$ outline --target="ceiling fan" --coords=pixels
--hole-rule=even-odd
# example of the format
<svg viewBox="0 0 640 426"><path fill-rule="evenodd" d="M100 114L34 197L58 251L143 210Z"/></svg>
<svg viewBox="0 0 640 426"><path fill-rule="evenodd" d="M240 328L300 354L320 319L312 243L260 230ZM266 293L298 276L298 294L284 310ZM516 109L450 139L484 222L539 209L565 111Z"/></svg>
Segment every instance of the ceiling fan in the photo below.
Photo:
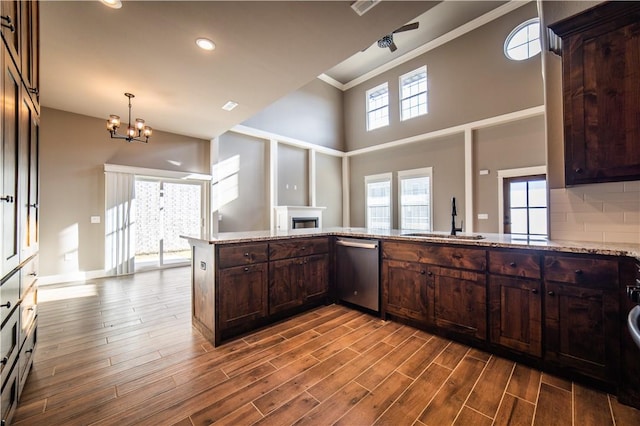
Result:
<svg viewBox="0 0 640 426"><path fill-rule="evenodd" d="M400 33L398 32L403 32L416 29L419 27L419 22L412 22L414 23L407 24L395 30L391 33L384 36L377 41L378 46L381 48L389 48L391 52L393 52L398 49L393 39L393 34Z"/></svg>

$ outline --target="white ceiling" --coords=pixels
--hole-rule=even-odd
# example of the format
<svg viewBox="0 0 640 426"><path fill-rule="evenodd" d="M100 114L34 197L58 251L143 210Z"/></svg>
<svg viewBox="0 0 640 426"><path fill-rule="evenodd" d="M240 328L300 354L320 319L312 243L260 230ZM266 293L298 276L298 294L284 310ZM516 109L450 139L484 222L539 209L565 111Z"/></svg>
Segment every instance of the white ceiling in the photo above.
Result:
<svg viewBox="0 0 640 426"><path fill-rule="evenodd" d="M133 116L143 118L155 129L207 139L211 139L254 115L281 97L303 86L325 71L337 80L349 80L461 24L501 2L450 2L444 7L433 1L383 1L360 18L350 7L350 1L123 1L122 9L111 9L96 1L42 1L41 5L41 104L47 107L106 119L109 114L127 116L127 101L123 92L134 92ZM376 46L359 53L383 35L420 16L420 29L396 36L397 51L393 54ZM196 37L208 37L216 43L216 49L209 53L194 46ZM230 113L220 108L230 99L240 105ZM434 9L435 15L420 14Z"/></svg>

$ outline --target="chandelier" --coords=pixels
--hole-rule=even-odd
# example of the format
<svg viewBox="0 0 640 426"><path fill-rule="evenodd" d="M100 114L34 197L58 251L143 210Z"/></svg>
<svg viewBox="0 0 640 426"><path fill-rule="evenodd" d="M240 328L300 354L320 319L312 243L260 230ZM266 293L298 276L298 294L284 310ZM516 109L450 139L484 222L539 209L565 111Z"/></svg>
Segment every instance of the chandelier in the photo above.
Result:
<svg viewBox="0 0 640 426"><path fill-rule="evenodd" d="M107 121L107 130L109 131L111 138L120 139L124 139L128 142L138 141L139 142L147 143L152 133L152 128L145 125L145 120L138 118L135 119L135 123L132 124L131 117L131 98L136 97L130 93L123 94L128 98L128 123L126 133L125 135L118 134L117 131L121 124L120 117L116 115L110 115Z"/></svg>

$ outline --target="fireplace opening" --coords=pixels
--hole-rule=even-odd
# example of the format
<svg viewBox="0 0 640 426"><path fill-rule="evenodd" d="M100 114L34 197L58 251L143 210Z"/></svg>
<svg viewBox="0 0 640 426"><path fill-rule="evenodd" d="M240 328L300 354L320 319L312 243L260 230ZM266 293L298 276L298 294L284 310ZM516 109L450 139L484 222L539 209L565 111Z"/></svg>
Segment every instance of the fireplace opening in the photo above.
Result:
<svg viewBox="0 0 640 426"><path fill-rule="evenodd" d="M318 228L318 217L292 217L292 229L311 228Z"/></svg>

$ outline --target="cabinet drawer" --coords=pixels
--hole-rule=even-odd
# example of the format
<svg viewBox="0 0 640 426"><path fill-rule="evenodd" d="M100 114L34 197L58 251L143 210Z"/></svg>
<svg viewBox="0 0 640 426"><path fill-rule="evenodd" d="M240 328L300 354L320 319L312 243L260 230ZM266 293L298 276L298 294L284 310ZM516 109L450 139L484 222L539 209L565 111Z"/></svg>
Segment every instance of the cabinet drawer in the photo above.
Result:
<svg viewBox="0 0 640 426"><path fill-rule="evenodd" d="M33 326L37 313L37 286L32 286L22 299L19 309L20 313L20 343L22 344L26 338L29 330Z"/></svg>
<svg viewBox="0 0 640 426"><path fill-rule="evenodd" d="M0 332L0 359L1 383L4 383L14 363L18 353L19 345L19 325L18 321L19 317L19 310L14 310L12 314L2 328Z"/></svg>
<svg viewBox="0 0 640 426"><path fill-rule="evenodd" d="M270 260L275 260L295 257L316 254L327 253L329 250L329 245L328 238L308 238L304 239L297 239L279 242L273 242L269 244L269 256Z"/></svg>
<svg viewBox="0 0 640 426"><path fill-rule="evenodd" d="M18 398L18 368L13 368L6 382L2 383L1 394L1 402L0 404L2 425L10 425L12 418L17 406Z"/></svg>
<svg viewBox="0 0 640 426"><path fill-rule="evenodd" d="M576 257L556 256L545 256L544 269L545 280L585 285L590 287L607 288L617 288L618 284L618 262L614 260L608 260Z"/></svg>
<svg viewBox="0 0 640 426"><path fill-rule="evenodd" d="M443 266L482 271L486 269L486 251L481 249L466 248L462 247L445 246L438 244L420 244L393 242L384 241L382 245L382 252L383 258L390 259L417 262Z"/></svg>
<svg viewBox="0 0 640 426"><path fill-rule="evenodd" d="M37 279L38 269L39 263L38 255L36 255L22 267L20 272L21 274L20 293L23 297L25 293Z"/></svg>
<svg viewBox="0 0 640 426"><path fill-rule="evenodd" d="M539 279L541 277L540 262L540 255L522 253L495 251L489 251L489 269L490 273Z"/></svg>
<svg viewBox="0 0 640 426"><path fill-rule="evenodd" d="M17 307L20 295L19 287L20 283L20 272L17 271L3 283L0 286L0 324L2 324L14 309Z"/></svg>
<svg viewBox="0 0 640 426"><path fill-rule="evenodd" d="M225 268L263 262L268 261L268 246L265 242L260 244L246 244L240 245L220 246L218 249L218 262L219 268Z"/></svg>
<svg viewBox="0 0 640 426"><path fill-rule="evenodd" d="M30 368L33 362L33 355L35 350L37 339L37 327L34 321L29 331L25 343L23 344L18 362L19 368L19 396L22 392L22 390L26 382Z"/></svg>

